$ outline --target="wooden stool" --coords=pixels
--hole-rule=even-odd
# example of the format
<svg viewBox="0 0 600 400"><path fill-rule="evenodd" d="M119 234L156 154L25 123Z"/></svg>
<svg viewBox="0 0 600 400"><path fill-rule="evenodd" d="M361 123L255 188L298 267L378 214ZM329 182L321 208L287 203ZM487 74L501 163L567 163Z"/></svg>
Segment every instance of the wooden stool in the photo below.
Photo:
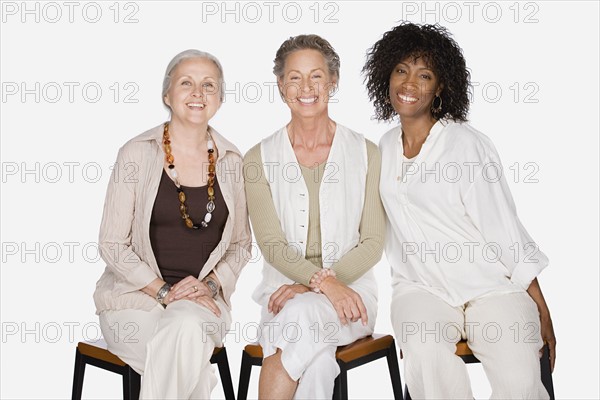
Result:
<svg viewBox="0 0 600 400"><path fill-rule="evenodd" d="M348 399L347 376L347 371L383 357L387 358L388 366L395 400L402 400L402 387L398 363L394 338L390 335L386 335L374 334L374 335L364 338L346 346L337 347L336 356L336 360L340 368L340 373L335 381L333 399ZM246 400L248 391L252 366L262 366L263 354L261 346L257 344L249 344L243 350L238 391L238 400Z"/></svg>
<svg viewBox="0 0 600 400"><path fill-rule="evenodd" d="M124 400L138 400L140 391L140 375L119 358L107 350L107 343L102 339L96 342L79 342L77 346L72 394L72 400L81 400L86 363L121 375L123 378L123 396ZM218 366L224 393L226 400L235 400L234 391L225 347L219 347L214 349L210 362Z"/></svg>
<svg viewBox="0 0 600 400"><path fill-rule="evenodd" d="M553 386L553 382L550 367L549 348L546 344L543 349L543 354L540 360L542 382L548 393L551 400L555 399ZM467 341L463 340L457 343L457 348L455 354L460 357L467 364L480 362L475 356L468 346ZM411 400L407 385L405 387L405 394L404 396L405 400Z"/></svg>

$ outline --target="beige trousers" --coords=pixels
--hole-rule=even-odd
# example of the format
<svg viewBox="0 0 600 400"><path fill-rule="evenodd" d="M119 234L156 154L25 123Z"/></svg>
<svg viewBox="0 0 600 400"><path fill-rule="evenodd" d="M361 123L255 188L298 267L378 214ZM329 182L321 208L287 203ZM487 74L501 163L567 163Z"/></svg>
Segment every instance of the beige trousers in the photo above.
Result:
<svg viewBox="0 0 600 400"><path fill-rule="evenodd" d="M223 338L231 322L230 311L220 297L216 301L221 311L220 318L203 306L188 300L182 300L171 303L166 309L158 305L150 311L132 310L105 311L100 314L100 326L109 350L128 364L137 372L143 375L140 399L208 399L217 379L210 361L214 348L222 345Z"/></svg>
<svg viewBox="0 0 600 400"><path fill-rule="evenodd" d="M453 307L438 297L422 289L404 287L400 290L394 290L392 301L392 321L397 340L400 344L404 358L405 381L413 399L473 399L467 368L463 361L455 354L457 341L466 339L475 356L481 361L492 388L491 399L549 399L548 394L541 381L539 352L543 345L540 332L539 314L535 303L526 292L487 295L473 300L460 307Z"/></svg>

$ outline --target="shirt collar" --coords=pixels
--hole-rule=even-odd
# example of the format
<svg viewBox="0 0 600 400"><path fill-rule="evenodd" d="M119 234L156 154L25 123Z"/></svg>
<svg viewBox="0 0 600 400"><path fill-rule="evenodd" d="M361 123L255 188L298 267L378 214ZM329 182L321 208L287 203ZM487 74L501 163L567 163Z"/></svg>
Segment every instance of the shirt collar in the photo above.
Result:
<svg viewBox="0 0 600 400"><path fill-rule="evenodd" d="M428 136L426 138L424 143L428 143L427 142L432 140L448 125L450 121L446 119L440 119L433 125ZM397 140L402 144L402 129L401 125L397 128L399 128L399 132Z"/></svg>
<svg viewBox="0 0 600 400"><path fill-rule="evenodd" d="M222 159L227 152L233 152L242 158L242 155L238 148L209 125L208 129L215 142L219 154L218 159ZM162 140L164 128L164 123L162 123L131 140L135 142L140 141L156 141L159 146L162 146Z"/></svg>

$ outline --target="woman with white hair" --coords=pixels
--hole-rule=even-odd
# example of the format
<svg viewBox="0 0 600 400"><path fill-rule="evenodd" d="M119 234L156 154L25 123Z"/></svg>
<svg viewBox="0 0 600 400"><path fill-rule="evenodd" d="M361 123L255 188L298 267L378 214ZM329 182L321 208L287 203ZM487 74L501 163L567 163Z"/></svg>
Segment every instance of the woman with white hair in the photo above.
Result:
<svg viewBox="0 0 600 400"><path fill-rule="evenodd" d="M216 381L210 361L214 348L220 345L231 320L230 299L240 272L249 259L251 241L241 169L242 158L238 149L208 125L223 102L223 71L219 62L212 54L188 49L174 57L167 68L163 83L163 101L170 111L170 120L130 140L120 149L107 192L99 238L100 253L107 266L97 285L94 298L102 332L110 350L143 376L140 398L208 399Z"/></svg>

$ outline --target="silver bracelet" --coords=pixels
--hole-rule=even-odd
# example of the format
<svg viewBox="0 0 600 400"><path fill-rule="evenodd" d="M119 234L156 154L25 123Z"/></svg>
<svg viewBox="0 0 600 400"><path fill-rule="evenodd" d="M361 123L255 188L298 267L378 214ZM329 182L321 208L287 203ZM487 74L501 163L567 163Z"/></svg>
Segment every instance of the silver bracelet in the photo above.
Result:
<svg viewBox="0 0 600 400"><path fill-rule="evenodd" d="M166 303L165 305L164 300L171 289L171 285L167 283L165 283L158 291L156 296L156 300L165 308L166 308Z"/></svg>
<svg viewBox="0 0 600 400"><path fill-rule="evenodd" d="M209 278L205 278L204 281L211 291L213 299L214 298L216 298L218 294L219 290L217 283L213 280Z"/></svg>

